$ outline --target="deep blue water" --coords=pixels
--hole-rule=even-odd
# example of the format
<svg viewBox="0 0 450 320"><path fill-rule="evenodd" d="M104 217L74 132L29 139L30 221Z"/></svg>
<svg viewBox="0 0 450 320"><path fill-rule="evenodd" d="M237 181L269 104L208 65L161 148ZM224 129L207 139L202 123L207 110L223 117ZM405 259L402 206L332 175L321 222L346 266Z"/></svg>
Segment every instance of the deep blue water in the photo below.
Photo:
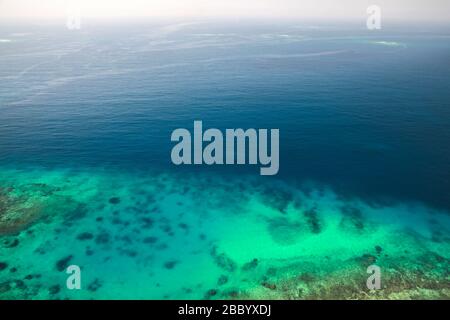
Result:
<svg viewBox="0 0 450 320"><path fill-rule="evenodd" d="M170 133L176 128L192 128L194 120L203 120L204 127L229 128L280 128L280 178L299 182L313 180L329 184L344 194L366 197L387 197L422 201L450 209L450 32L448 28L391 28L375 33L353 26L312 27L296 23L276 24L201 23L196 24L160 24L85 26L79 31L69 31L60 26L2 26L0 32L0 85L0 164L6 166L87 166L111 166L121 170L144 170L151 168L173 171L216 171L237 174L243 171L259 175L259 167L174 167L170 161Z"/></svg>

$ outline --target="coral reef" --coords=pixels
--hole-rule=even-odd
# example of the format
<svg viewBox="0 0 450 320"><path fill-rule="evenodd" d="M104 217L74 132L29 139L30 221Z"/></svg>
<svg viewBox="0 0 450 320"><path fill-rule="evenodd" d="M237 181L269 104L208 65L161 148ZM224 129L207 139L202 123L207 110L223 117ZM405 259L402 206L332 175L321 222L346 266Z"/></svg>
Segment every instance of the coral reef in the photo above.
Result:
<svg viewBox="0 0 450 320"><path fill-rule="evenodd" d="M205 188L209 179L196 176L189 179L166 175L117 177L117 171L101 177L88 173L65 172L44 178L12 175L1 184L10 187L0 189L0 299L101 299L105 298L146 299L449 299L449 266L448 213L415 204L389 204L385 206L374 206L363 201L339 197L334 191L310 186L306 188L279 183L265 184L217 179L215 188ZM73 263L88 273L82 285L87 290L65 291L66 268ZM375 264L382 269L381 290L367 290L367 267ZM236 203L230 205L224 200L234 199Z"/></svg>
<svg viewBox="0 0 450 320"><path fill-rule="evenodd" d="M32 201L23 196L16 196L12 195L12 190L0 189L0 236L3 235L14 234L26 228L40 218L42 214L43 206L40 202Z"/></svg>
<svg viewBox="0 0 450 320"><path fill-rule="evenodd" d="M318 266L314 271L303 273L299 271L294 272L282 270L283 277L260 281L261 286L242 291L232 296L226 296L222 298L253 299L296 299L315 300L382 299L447 299L450 295L450 285L449 260L432 253L420 255L420 261L430 263L429 269L425 271L421 269L421 263L406 257L399 259L383 259L382 286L380 290L369 290L366 286L367 275L362 267L360 259L344 262L334 271L324 271L322 266ZM311 264L301 264L289 267L296 270L311 269ZM298 275L286 276L293 273Z"/></svg>

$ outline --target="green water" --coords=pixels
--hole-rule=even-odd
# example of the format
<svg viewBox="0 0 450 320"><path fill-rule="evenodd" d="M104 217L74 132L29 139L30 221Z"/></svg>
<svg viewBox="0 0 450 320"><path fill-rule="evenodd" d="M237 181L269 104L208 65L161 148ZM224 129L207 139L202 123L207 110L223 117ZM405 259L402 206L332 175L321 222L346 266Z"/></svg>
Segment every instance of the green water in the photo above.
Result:
<svg viewBox="0 0 450 320"><path fill-rule="evenodd" d="M420 204L379 200L370 202L341 196L326 186L311 182L300 185L291 185L273 179L266 182L255 176L230 177L207 174L178 175L156 172L100 170L24 168L20 170L5 167L0 170L0 261L3 265L0 275L0 299L222 299L236 298L240 299L383 298L450 298L448 262L450 250L447 227L450 223L449 214ZM371 291L366 288L367 266L377 264L382 270L382 290ZM67 290L65 268L72 264L80 266L82 290Z"/></svg>

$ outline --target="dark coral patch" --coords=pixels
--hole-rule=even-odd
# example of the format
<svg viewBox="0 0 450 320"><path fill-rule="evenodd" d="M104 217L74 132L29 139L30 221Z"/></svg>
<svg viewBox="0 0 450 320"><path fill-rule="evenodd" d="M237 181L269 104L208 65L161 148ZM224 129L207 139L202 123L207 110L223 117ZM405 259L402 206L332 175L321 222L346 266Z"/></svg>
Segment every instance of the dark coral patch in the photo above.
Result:
<svg viewBox="0 0 450 320"><path fill-rule="evenodd" d="M346 206L341 209L343 216L341 223L341 226L345 226L349 223L353 225L356 229L360 231L364 229L363 215L362 214L361 210L357 208L348 206Z"/></svg>
<svg viewBox="0 0 450 320"><path fill-rule="evenodd" d="M257 260L256 258L251 261L243 265L242 270L244 271L248 271L254 269L258 266L258 258Z"/></svg>
<svg viewBox="0 0 450 320"><path fill-rule="evenodd" d="M218 291L215 289L212 289L208 290L205 294L205 299L210 299L215 296L217 295Z"/></svg>
<svg viewBox="0 0 450 320"><path fill-rule="evenodd" d="M171 226L167 225L163 225L162 227L161 225L161 230L163 231L167 234L168 234L172 233L172 229Z"/></svg>
<svg viewBox="0 0 450 320"><path fill-rule="evenodd" d="M369 254L365 254L360 257L356 258L357 262L359 262L362 266L367 267L375 263L376 263L377 259L375 256Z"/></svg>
<svg viewBox="0 0 450 320"><path fill-rule="evenodd" d="M113 197L109 199L109 203L114 205L119 204L121 200L120 199L119 197Z"/></svg>
<svg viewBox="0 0 450 320"><path fill-rule="evenodd" d="M67 213L67 217L68 223L66 224L69 224L74 221L77 220L84 218L87 215L88 211L87 206L84 204L77 204L74 209L68 212Z"/></svg>
<svg viewBox="0 0 450 320"><path fill-rule="evenodd" d="M59 293L61 288L60 289L60 285L57 284L52 286L49 289L49 293L52 295L58 294Z"/></svg>
<svg viewBox="0 0 450 320"><path fill-rule="evenodd" d="M179 223L179 227L182 229L187 231L189 228L189 226L187 224L183 223Z"/></svg>
<svg viewBox="0 0 450 320"><path fill-rule="evenodd" d="M138 253L137 252L137 251L129 249L118 248L117 250L120 254L125 255L131 257L136 257Z"/></svg>
<svg viewBox="0 0 450 320"><path fill-rule="evenodd" d="M110 235L105 232L103 232L96 236L95 241L98 244L104 244L109 243L110 239Z"/></svg>
<svg viewBox="0 0 450 320"><path fill-rule="evenodd" d="M11 290L11 285L9 281L5 281L7 282L0 283L0 294L5 293Z"/></svg>
<svg viewBox="0 0 450 320"><path fill-rule="evenodd" d="M304 211L304 215L310 227L312 233L317 234L321 232L321 226L317 213L316 208L314 208Z"/></svg>
<svg viewBox="0 0 450 320"><path fill-rule="evenodd" d="M277 286L276 288L276 284L267 282L262 282L261 285L266 288L272 290L276 290Z"/></svg>
<svg viewBox="0 0 450 320"><path fill-rule="evenodd" d="M222 285L226 284L228 281L228 277L225 275L221 275L218 279L217 283L219 286Z"/></svg>
<svg viewBox="0 0 450 320"><path fill-rule="evenodd" d="M13 248L18 246L19 244L19 240L14 238L15 239L4 239L2 242L2 246L6 248Z"/></svg>
<svg viewBox="0 0 450 320"><path fill-rule="evenodd" d="M98 290L102 285L99 279L96 279L88 285L87 289L92 292L94 292Z"/></svg>
<svg viewBox="0 0 450 320"><path fill-rule="evenodd" d="M179 262L175 261L169 261L165 263L164 262L164 267L167 269L173 269L176 265Z"/></svg>
<svg viewBox="0 0 450 320"><path fill-rule="evenodd" d="M145 243L152 244L157 242L158 238L156 237L150 236L152 237L147 237L143 239L144 244Z"/></svg>
<svg viewBox="0 0 450 320"><path fill-rule="evenodd" d="M59 271L64 271L69 265L69 264L73 257L73 255L70 255L61 259L56 262L56 269Z"/></svg>
<svg viewBox="0 0 450 320"><path fill-rule="evenodd" d="M94 238L93 234L88 232L84 232L80 234L77 237L77 239L82 241L86 240L90 240Z"/></svg>
<svg viewBox="0 0 450 320"><path fill-rule="evenodd" d="M23 289L27 288L27 287L23 281L21 280L13 280L12 282L15 287L19 289Z"/></svg>
<svg viewBox="0 0 450 320"><path fill-rule="evenodd" d="M1 271L5 270L8 266L9 265L5 262L0 262L0 271Z"/></svg>
<svg viewBox="0 0 450 320"><path fill-rule="evenodd" d="M291 193L280 188L274 188L270 189L267 189L263 191L263 195L266 203L270 206L284 214L286 211L289 204L289 203L293 201L293 197Z"/></svg>
<svg viewBox="0 0 450 320"><path fill-rule="evenodd" d="M235 271L237 266L235 262L224 253L218 253L217 251L217 247L214 247L211 251L211 255L214 260L214 261L218 266L226 271L231 272Z"/></svg>
<svg viewBox="0 0 450 320"><path fill-rule="evenodd" d="M301 281L307 283L312 283L315 279L314 275L310 273L306 272L304 273L303 273L297 278Z"/></svg>
<svg viewBox="0 0 450 320"><path fill-rule="evenodd" d="M154 220L150 218L146 217L144 218L141 219L141 220L143 224L142 227L145 228L151 228L153 226L154 222Z"/></svg>

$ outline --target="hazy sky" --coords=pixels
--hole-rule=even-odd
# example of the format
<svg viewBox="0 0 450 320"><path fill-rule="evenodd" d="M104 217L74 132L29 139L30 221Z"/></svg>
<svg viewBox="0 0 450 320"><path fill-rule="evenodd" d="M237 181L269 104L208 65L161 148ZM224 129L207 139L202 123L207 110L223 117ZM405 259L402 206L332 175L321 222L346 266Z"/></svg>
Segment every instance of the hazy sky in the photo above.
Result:
<svg viewBox="0 0 450 320"><path fill-rule="evenodd" d="M0 0L0 19L27 18L43 19L58 18L64 18L71 4L80 7L83 17L94 18L137 17L141 16L150 17L191 17L195 16L206 17L248 17L281 18L287 17L333 19L361 19L369 5L376 4L381 7L383 18L388 19L444 21L450 22L450 0L312 0L308 1L302 0Z"/></svg>

